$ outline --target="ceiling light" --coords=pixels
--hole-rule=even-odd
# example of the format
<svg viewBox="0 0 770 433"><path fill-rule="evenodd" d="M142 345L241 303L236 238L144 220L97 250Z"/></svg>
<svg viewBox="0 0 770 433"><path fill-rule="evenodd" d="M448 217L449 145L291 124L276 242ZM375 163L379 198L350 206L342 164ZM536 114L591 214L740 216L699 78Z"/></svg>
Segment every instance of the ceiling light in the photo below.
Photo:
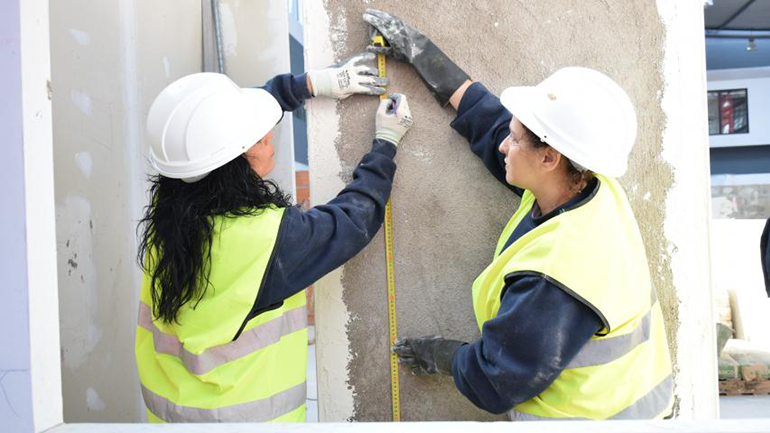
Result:
<svg viewBox="0 0 770 433"><path fill-rule="evenodd" d="M748 44L746 48L747 51L752 51L757 50L757 45L755 41L755 38L749 38L748 40Z"/></svg>

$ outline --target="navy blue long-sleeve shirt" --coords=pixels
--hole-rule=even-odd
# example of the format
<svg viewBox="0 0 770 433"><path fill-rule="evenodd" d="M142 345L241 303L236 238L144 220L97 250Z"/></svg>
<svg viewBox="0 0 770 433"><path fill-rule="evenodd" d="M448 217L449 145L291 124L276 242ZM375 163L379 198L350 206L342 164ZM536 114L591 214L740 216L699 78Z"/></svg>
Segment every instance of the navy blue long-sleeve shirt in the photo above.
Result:
<svg viewBox="0 0 770 433"><path fill-rule="evenodd" d="M305 210L293 206L285 210L274 249L273 258L266 271L264 284L259 292L247 321L263 312L280 306L284 300L301 291L357 254L371 241L383 222L386 204L390 194L396 166L393 160L396 153L396 146L384 140L375 139L370 152L364 156L353 172L353 179L331 202ZM310 97L306 84L306 75L293 76L287 74L276 76L262 87L274 96L284 111L292 111L300 107L303 102Z"/></svg>
<svg viewBox="0 0 770 433"><path fill-rule="evenodd" d="M478 407L493 413L503 413L543 392L559 375L589 339L603 328L602 320L587 306L540 275L521 275L506 280L501 296L501 304L497 316L483 324L481 339L458 348L453 357L452 368L455 383L460 392ZM474 83L466 91L458 108L458 115L450 125L469 141L471 150L480 157L494 177L520 196L524 191L505 182L505 156L498 151L499 144L509 135L511 115L501 104L498 98L492 94L480 83ZM580 194L546 215L534 217L531 211L517 227L505 244L506 248L530 230L563 211L577 207L590 200L599 184L595 179Z"/></svg>

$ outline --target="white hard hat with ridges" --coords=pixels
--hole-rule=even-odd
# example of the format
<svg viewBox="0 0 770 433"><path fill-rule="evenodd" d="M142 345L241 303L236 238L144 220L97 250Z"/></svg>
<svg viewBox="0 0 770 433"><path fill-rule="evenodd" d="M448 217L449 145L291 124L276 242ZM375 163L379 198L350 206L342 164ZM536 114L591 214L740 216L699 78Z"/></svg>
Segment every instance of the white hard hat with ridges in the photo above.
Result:
<svg viewBox="0 0 770 433"><path fill-rule="evenodd" d="M147 137L150 143L150 162L163 176L191 181L197 180L232 160L247 150L268 133L281 118L282 110L275 98L263 89L240 88L225 75L214 73L198 73L186 76L170 84L157 96L150 109L147 122Z"/></svg>
<svg viewBox="0 0 770 433"><path fill-rule="evenodd" d="M620 177L626 172L628 157L636 138L637 122L634 107L626 92L609 77L593 69L578 67L569 67L558 70L535 87L510 87L501 94L501 102L518 120L544 141L571 160L594 172L611 177Z"/></svg>

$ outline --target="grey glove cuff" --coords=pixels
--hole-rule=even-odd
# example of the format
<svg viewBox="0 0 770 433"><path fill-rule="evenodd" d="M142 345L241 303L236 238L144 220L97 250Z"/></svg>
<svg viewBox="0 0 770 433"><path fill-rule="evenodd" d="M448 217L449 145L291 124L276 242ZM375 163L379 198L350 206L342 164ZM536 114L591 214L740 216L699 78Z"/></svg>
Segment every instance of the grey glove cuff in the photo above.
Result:
<svg viewBox="0 0 770 433"><path fill-rule="evenodd" d="M330 92L332 85L327 74L322 73L323 70L319 71L312 70L307 72L307 75L309 75L313 90L312 95L313 97L317 97L322 94L323 89L327 89L327 93L331 93Z"/></svg>
<svg viewBox="0 0 770 433"><path fill-rule="evenodd" d="M431 93L442 106L446 106L454 93L465 81L470 79L470 76L461 69L447 56L429 39L425 38L423 50L412 60L412 64Z"/></svg>
<svg viewBox="0 0 770 433"><path fill-rule="evenodd" d="M445 375L452 376L452 366L454 355L457 349L467 343L461 341L444 339L437 341L434 350L434 359L438 373Z"/></svg>
<svg viewBox="0 0 770 433"><path fill-rule="evenodd" d="M375 134L375 139L383 140L388 142L396 146L400 145L399 144L400 140L392 131L387 130L385 131L377 131Z"/></svg>

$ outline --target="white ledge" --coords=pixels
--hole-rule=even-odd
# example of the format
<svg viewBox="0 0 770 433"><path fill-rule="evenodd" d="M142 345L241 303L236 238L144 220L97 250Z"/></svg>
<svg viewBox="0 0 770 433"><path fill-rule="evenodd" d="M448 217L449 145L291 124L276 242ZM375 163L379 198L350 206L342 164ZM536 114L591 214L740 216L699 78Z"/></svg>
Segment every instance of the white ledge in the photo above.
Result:
<svg viewBox="0 0 770 433"><path fill-rule="evenodd" d="M220 432L237 433L255 432L266 433L292 433L296 432L311 433L346 433L390 433L394 431L421 433L464 433L480 431L487 433L506 432L529 433L567 432L574 433L595 433L599 432L616 433L679 432L696 433L770 433L770 419L739 419L737 420L681 420L659 421L585 421L509 422L482 423L478 422L428 422L380 423L318 423L296 424L164 424L63 424L46 431L46 433L84 433L88 432L113 433L167 432L206 433L216 433Z"/></svg>

